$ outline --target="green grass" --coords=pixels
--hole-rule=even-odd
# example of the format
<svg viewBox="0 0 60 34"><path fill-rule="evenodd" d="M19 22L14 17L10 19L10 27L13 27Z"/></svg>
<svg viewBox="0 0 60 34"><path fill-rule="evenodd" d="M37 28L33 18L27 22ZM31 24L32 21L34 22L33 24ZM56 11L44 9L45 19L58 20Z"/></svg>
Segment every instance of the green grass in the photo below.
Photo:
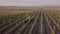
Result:
<svg viewBox="0 0 60 34"><path fill-rule="evenodd" d="M40 34L43 34L43 15L41 11L41 13L40 24Z"/></svg>
<svg viewBox="0 0 60 34"><path fill-rule="evenodd" d="M46 23L48 25L50 32L50 34L55 34L55 33L51 26L49 20L48 22L48 18L44 12Z"/></svg>
<svg viewBox="0 0 60 34"><path fill-rule="evenodd" d="M22 26L21 30L18 31L17 34L21 34L21 33L28 25L30 21L28 21L28 23ZM32 15L32 18L30 20L36 15L36 13L33 17Z"/></svg>
<svg viewBox="0 0 60 34"><path fill-rule="evenodd" d="M29 34L32 34L32 30L33 30L36 24L37 18L38 20L39 12L38 15L37 15L35 20L30 30L29 29Z"/></svg>
<svg viewBox="0 0 60 34"><path fill-rule="evenodd" d="M60 30L60 28L58 22L56 22L47 12L47 14L53 22L56 27Z"/></svg>
<svg viewBox="0 0 60 34"><path fill-rule="evenodd" d="M9 34L14 31L17 27L19 30L17 30L16 34L21 34L25 30L25 28L27 28L28 25L29 25L30 21L28 22L27 23L21 26L21 29L18 28L24 22L24 19L26 16L31 16L31 19L30 20L35 17L36 14L36 17L30 29L29 29L28 34L32 34L33 31L37 22L39 16L41 17L39 18L40 19L40 23L39 23L39 32L40 34L44 34L44 27L43 26L45 25L43 24L43 15L44 15L44 18L46 20L46 25L48 26L48 29L50 29L48 30L50 34L55 34L56 31L54 31L54 29L52 28L51 22L54 24L54 27L57 27L58 30L60 30L60 27L59 27L60 26L58 23L60 22L60 19L57 18L60 18L60 12L59 11L53 11L53 10L51 10L49 11L49 10L38 10L38 11L37 10L31 13L27 13L27 14L26 13L22 13L22 14L12 14L10 15L9 13L8 15L4 15L4 16L0 15L0 32L2 32L5 28L7 31L5 31L5 34ZM19 22L17 23L17 20L19 20ZM40 12L42 13L40 14ZM48 17L50 17L48 18ZM50 18L50 20L49 19ZM57 19L55 20L55 19ZM37 11L37 12L36 12ZM54 19L55 18L55 19ZM56 21L57 20L57 21ZM10 27L10 28L9 28Z"/></svg>

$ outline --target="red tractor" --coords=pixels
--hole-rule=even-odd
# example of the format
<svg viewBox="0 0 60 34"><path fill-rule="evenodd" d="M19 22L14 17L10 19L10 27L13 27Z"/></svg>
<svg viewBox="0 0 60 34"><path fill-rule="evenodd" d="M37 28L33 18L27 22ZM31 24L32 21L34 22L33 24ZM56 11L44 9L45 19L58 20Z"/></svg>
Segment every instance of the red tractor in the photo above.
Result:
<svg viewBox="0 0 60 34"><path fill-rule="evenodd" d="M25 18L24 22L27 23L30 19L32 17L29 16L25 17Z"/></svg>

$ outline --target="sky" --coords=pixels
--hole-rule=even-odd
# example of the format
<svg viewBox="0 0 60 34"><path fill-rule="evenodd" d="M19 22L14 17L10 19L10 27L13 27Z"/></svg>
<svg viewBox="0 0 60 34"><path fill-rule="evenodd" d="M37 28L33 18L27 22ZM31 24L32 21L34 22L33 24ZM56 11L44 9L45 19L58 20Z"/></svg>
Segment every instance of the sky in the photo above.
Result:
<svg viewBox="0 0 60 34"><path fill-rule="evenodd" d="M60 0L0 0L0 6L41 6L50 5L57 6L55 5L59 6L60 4Z"/></svg>

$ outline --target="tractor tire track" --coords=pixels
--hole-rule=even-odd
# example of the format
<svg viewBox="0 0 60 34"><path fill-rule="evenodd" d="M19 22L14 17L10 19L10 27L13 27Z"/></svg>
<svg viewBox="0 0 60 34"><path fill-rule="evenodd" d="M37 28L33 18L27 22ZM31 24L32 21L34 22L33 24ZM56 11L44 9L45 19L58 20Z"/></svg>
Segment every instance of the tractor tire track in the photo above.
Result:
<svg viewBox="0 0 60 34"><path fill-rule="evenodd" d="M49 34L49 29L46 23L45 17L43 13L43 30L44 34Z"/></svg>
<svg viewBox="0 0 60 34"><path fill-rule="evenodd" d="M34 28L32 34L40 34L39 26L40 24L40 18L41 12L38 17L38 19Z"/></svg>
<svg viewBox="0 0 60 34"><path fill-rule="evenodd" d="M55 32L55 34L59 34L59 30L57 28L54 24L52 20L51 22L51 20L47 14L46 14L50 23L50 24ZM51 16L54 20L56 19Z"/></svg>

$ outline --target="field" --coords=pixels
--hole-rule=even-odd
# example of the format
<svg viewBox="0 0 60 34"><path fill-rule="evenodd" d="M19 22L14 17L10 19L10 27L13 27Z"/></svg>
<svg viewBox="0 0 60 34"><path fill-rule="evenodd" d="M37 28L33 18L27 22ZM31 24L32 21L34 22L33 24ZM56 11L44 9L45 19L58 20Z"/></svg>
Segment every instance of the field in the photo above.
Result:
<svg viewBox="0 0 60 34"><path fill-rule="evenodd" d="M60 12L59 8L57 9L48 8L45 8L41 9L32 9L34 10L30 9L31 10L27 9L23 10L24 9L16 9L18 10L14 9L16 10L12 9L0 9L0 34L60 34ZM25 17L27 16L25 15L31 16L30 22L29 20L25 25L24 21Z"/></svg>

